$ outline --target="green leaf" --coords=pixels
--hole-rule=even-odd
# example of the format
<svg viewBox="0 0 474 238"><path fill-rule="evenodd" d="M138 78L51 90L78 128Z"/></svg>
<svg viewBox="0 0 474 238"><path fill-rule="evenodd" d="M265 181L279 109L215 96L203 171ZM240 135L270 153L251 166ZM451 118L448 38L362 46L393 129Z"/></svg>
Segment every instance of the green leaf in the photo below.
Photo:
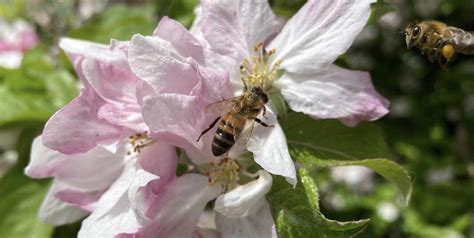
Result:
<svg viewBox="0 0 474 238"><path fill-rule="evenodd" d="M377 2L372 4L371 6L372 8L372 12L370 17L368 21L368 24L372 24L376 22L378 20L384 15L388 13L396 10L396 8L387 3L383 0L378 0Z"/></svg>
<svg viewBox="0 0 474 238"><path fill-rule="evenodd" d="M313 238L326 237L351 237L361 232L366 226L369 220L368 219L356 221L343 222L326 219L319 209L318 189L314 181L309 172L305 169L299 169L299 182L295 189L281 177L274 177L274 181L270 192L267 196L271 206L279 237L296 237L300 238L309 237Z"/></svg>
<svg viewBox="0 0 474 238"><path fill-rule="evenodd" d="M77 95L76 79L67 71L61 68L55 68L42 49L35 49L26 54L20 68L12 70L4 69L0 70L0 112L0 127L19 122L44 122L56 111L70 101Z"/></svg>
<svg viewBox="0 0 474 238"><path fill-rule="evenodd" d="M88 40L105 43L109 43L111 38L121 40L129 40L135 34L143 34L150 35L156 26L156 21L153 17L153 8L148 5L136 6L134 7L118 4L108 7L102 14L101 14L96 17L80 28L72 31L69 34L70 37Z"/></svg>
<svg viewBox="0 0 474 238"><path fill-rule="evenodd" d="M36 237L34 238L50 237L53 231L51 226L41 222L38 217L38 210L48 188L48 184L43 182L34 181L25 177L16 171L11 171L8 175L0 180L0 193L2 197L0 200L0 237Z"/></svg>
<svg viewBox="0 0 474 238"><path fill-rule="evenodd" d="M290 152L293 159L302 164L309 167L323 167L357 165L369 167L396 185L402 193L407 204L410 198L412 189L411 178L406 170L395 162L385 159L390 157L387 147L378 128L372 124L368 123L363 123L353 128L347 127L335 120L322 120L316 121L302 114L293 113L289 114L288 123L282 122L287 138Z"/></svg>

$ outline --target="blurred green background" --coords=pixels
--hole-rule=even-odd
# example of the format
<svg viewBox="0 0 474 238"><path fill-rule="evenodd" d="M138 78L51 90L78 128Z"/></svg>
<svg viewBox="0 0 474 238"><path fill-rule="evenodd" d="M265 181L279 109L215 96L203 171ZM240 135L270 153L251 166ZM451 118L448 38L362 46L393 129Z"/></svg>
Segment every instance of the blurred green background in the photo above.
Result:
<svg viewBox="0 0 474 238"><path fill-rule="evenodd" d="M390 114L375 123L380 127L393 155L392 159L403 165L414 179L413 195L409 207L404 207L397 189L387 181L366 171L349 181L337 178L338 170L322 169L316 173L321 195L321 209L328 218L344 221L371 218L371 223L358 237L474 237L474 57L459 56L447 71L441 69L414 50L407 50L404 44L403 29L407 22L417 19L434 19L468 30L474 30L474 0L395 0L391 1L379 1L373 5L373 14L368 24L349 51L336 62L350 69L366 70L371 73L375 87L391 102ZM53 113L77 95L77 79L66 56L56 47L61 35L106 43L112 38L126 40L136 33L151 34L161 17L166 15L178 20L185 26L190 26L194 17L193 8L198 4L197 0L104 1L0 0L0 16L9 21L21 18L33 24L40 38L40 44L25 53L21 66L16 69L0 68L0 237L74 237L81 223L54 228L40 222L37 217L37 211L48 187L49 181L32 180L22 175L29 158L29 149L32 139L41 132L43 125ZM271 4L276 13L283 18L289 18L306 2L301 0L270 0Z"/></svg>

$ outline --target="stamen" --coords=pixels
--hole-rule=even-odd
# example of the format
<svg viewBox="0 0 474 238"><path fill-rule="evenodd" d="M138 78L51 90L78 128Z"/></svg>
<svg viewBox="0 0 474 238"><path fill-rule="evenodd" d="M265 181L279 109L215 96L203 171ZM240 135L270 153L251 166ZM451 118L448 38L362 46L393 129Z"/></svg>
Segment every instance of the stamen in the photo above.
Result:
<svg viewBox="0 0 474 238"><path fill-rule="evenodd" d="M226 157L219 163L212 163L212 168L209 172L203 173L208 176L208 182L210 186L217 184L215 183L219 183L224 187L225 191L229 191L236 187L239 179L239 170L240 166L233 160L227 157Z"/></svg>
<svg viewBox="0 0 474 238"><path fill-rule="evenodd" d="M127 153L127 155L138 154L147 146L148 146L154 143L156 141L148 136L146 132L142 132L144 133L138 133L128 137L131 147Z"/></svg>
<svg viewBox="0 0 474 238"><path fill-rule="evenodd" d="M246 85L261 85L264 89L268 89L271 87L272 81L276 80L278 75L278 71L282 63L282 60L279 60L275 63L269 67L266 61L267 56L273 55L276 51L276 49L272 48L265 55L263 43L259 43L253 48L255 55L251 56L252 64L250 63L248 58L244 58L242 62L241 69L241 73L243 81L246 82Z"/></svg>

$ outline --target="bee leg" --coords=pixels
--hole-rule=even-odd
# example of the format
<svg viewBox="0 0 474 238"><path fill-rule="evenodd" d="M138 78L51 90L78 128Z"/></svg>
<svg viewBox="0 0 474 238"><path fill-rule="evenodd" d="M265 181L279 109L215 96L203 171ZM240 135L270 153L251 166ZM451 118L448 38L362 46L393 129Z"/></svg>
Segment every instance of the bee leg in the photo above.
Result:
<svg viewBox="0 0 474 238"><path fill-rule="evenodd" d="M274 127L274 125L269 125L261 121L261 120L257 118L253 119L258 123L265 127Z"/></svg>
<svg viewBox="0 0 474 238"><path fill-rule="evenodd" d="M220 119L222 118L220 117L217 118L213 121L209 127L202 132L197 140L198 143L200 139L205 133L206 133L214 127L215 125L219 120Z"/></svg>
<svg viewBox="0 0 474 238"><path fill-rule="evenodd" d="M265 119L267 119L269 118L265 116L266 114L266 108L264 105L262 115Z"/></svg>

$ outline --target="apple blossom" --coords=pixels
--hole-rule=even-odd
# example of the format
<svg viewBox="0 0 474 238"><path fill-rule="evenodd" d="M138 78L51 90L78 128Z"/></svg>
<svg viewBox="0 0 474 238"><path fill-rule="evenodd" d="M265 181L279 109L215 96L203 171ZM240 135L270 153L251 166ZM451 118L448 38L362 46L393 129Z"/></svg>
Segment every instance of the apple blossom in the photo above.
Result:
<svg viewBox="0 0 474 238"><path fill-rule="evenodd" d="M23 57L23 53L29 49L34 47L38 42L38 38L35 31L33 26L26 22L22 20L16 20L11 23L8 22L2 18L0 18L0 66L8 68L18 68L20 65Z"/></svg>
<svg viewBox="0 0 474 238"><path fill-rule="evenodd" d="M70 58L83 86L79 96L55 114L47 123L42 136L35 140L29 165L24 173L36 178L54 177L54 181L40 212L43 219L50 223L57 225L75 221L91 213L83 222L79 237L103 236L108 237L186 237L199 236L202 231L197 225L200 219L212 213L211 227L224 237L272 237L275 233L274 222L265 196L270 190L273 181L270 173L283 176L292 184L296 185L296 170L289 154L285 135L277 119L277 112L271 101L268 105L266 119L274 128L256 126L245 148L236 145L229 154L220 159L211 155L212 130L196 143L196 139L217 115L205 111L206 105L241 94L242 81L263 86L268 93L280 93L292 110L305 113L314 118L336 118L349 125L354 125L362 120L374 120L387 113L387 102L373 89L368 73L347 70L333 64L337 57L345 52L368 19L371 0L355 2L347 1L310 1L284 26L277 20L266 1L212 1L204 0L191 33L178 23L164 16L152 36L134 35L129 42L112 41L110 46L65 38L59 43ZM244 148L253 153L253 158L264 170L251 171L239 161L247 159L241 155ZM186 164L187 172L176 175L178 157L174 147L182 148L181 160L192 163ZM213 200L214 208L208 208Z"/></svg>
<svg viewBox="0 0 474 238"><path fill-rule="evenodd" d="M216 59L212 61L215 67L229 72L235 96L241 94L243 80L263 87L269 92L279 93L293 111L302 112L316 119L335 118L350 126L355 126L360 120L375 120L386 114L388 102L376 92L371 84L368 73L347 70L333 64L337 57L345 52L366 23L370 13L370 4L373 0L357 1L309 1L282 27L280 23L265 0L252 1L202 0L192 32L213 51ZM254 153L255 161L269 172L287 177L290 182L295 183L294 166L287 152L286 139L276 119L276 111L269 102L270 112L269 123L276 126L272 129L257 127L247 146L248 150Z"/></svg>
<svg viewBox="0 0 474 238"><path fill-rule="evenodd" d="M127 56L128 42L112 41L110 46L70 39L61 39L60 46L70 58L83 86L81 94L70 103L53 115L46 125L42 136L37 138L33 144L30 162L24 173L33 178L54 177L53 184L40 209L40 217L49 224L60 225L76 221L91 212L93 213L85 220L80 233L92 232L109 236L138 229L145 218L141 212L144 199L151 194L159 193L161 184L166 184L175 173L177 156L174 147L156 142L147 136L148 127L144 124L136 95L136 89L142 83L128 68ZM113 211L117 216L111 221L102 219L102 215ZM128 221L129 227L119 225L122 218ZM127 212L122 214L114 209Z"/></svg>

